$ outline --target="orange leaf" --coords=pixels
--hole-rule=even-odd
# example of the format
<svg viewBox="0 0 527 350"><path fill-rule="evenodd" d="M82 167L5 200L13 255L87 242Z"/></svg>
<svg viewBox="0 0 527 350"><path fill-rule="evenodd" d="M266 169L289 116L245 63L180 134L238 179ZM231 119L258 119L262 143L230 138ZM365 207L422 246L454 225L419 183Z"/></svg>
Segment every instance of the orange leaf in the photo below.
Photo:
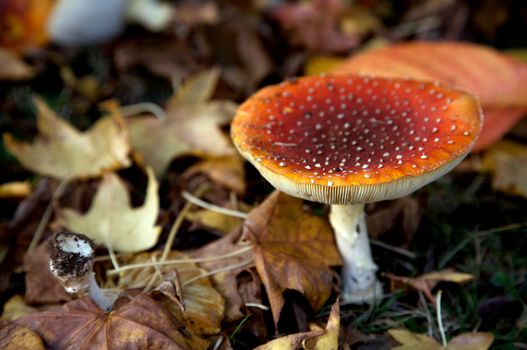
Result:
<svg viewBox="0 0 527 350"><path fill-rule="evenodd" d="M425 80L442 80L465 88L476 94L480 99L485 117L485 124L475 149L480 150L500 139L527 111L527 64L487 47L465 43L443 42L409 42L398 44L375 50L365 52L352 57L341 65L336 67L332 72L337 74L364 73L376 75L396 77L402 76Z"/></svg>
<svg viewBox="0 0 527 350"><path fill-rule="evenodd" d="M323 219L304 211L302 207L302 200L288 196L277 191L272 194L258 207L251 212L244 225L243 238L253 242L253 253L257 270L264 285L268 295L275 323L278 322L284 302L282 292L287 289L297 290L305 295L308 301L314 309L320 308L330 295L333 272L328 267L341 264L341 260L334 241L333 232L328 223Z"/></svg>

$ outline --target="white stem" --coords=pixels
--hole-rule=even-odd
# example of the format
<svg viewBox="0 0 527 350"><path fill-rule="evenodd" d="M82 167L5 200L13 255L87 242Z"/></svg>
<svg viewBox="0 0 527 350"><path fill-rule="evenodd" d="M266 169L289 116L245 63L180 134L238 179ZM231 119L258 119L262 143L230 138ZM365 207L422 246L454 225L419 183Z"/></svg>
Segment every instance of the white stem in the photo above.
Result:
<svg viewBox="0 0 527 350"><path fill-rule="evenodd" d="M364 204L357 204L355 205L332 205L329 218L335 232L336 241L343 261L342 278L342 299L345 302L356 303L372 303L382 297L382 287L375 274L378 268L372 259L370 246L365 219Z"/></svg>
<svg viewBox="0 0 527 350"><path fill-rule="evenodd" d="M173 13L173 9L168 3L164 3L154 0L129 0L126 15L128 21L140 24L152 32L158 32L167 28L170 23Z"/></svg>
<svg viewBox="0 0 527 350"><path fill-rule="evenodd" d="M110 311L112 307L113 303L104 293L97 283L95 278L95 274L92 272L87 272L90 273L89 282L89 295L93 302L103 310L106 311Z"/></svg>

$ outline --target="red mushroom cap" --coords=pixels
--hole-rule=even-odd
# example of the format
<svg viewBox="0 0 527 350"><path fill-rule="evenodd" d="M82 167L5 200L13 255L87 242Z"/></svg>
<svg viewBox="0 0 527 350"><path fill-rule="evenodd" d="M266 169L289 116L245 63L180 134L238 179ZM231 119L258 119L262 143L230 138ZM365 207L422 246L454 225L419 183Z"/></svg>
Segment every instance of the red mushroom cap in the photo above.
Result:
<svg viewBox="0 0 527 350"><path fill-rule="evenodd" d="M352 75L354 76L327 76L298 78L262 89L240 106L231 128L232 137L241 154L254 164L266 179L278 189L294 196L330 204L343 204L364 203L404 196L445 174L458 164L474 145L482 125L481 109L475 96L443 84L402 79L393 79Z"/></svg>

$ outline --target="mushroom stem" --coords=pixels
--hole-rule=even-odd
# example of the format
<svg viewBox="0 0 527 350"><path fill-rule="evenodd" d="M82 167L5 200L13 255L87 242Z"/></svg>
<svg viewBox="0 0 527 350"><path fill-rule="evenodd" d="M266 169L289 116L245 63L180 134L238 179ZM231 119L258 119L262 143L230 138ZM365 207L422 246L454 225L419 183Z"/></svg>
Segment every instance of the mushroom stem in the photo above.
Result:
<svg viewBox="0 0 527 350"><path fill-rule="evenodd" d="M95 304L105 311L110 311L113 305L113 301L108 298L103 291L99 286L95 278L95 273L90 272L89 281L89 293L88 291L89 296Z"/></svg>
<svg viewBox="0 0 527 350"><path fill-rule="evenodd" d="M364 208L364 204L355 204L351 205L332 205L329 220L334 229L337 245L343 261L342 278L342 301L352 303L372 303L382 297L382 286L375 274L378 268L372 258L365 218Z"/></svg>

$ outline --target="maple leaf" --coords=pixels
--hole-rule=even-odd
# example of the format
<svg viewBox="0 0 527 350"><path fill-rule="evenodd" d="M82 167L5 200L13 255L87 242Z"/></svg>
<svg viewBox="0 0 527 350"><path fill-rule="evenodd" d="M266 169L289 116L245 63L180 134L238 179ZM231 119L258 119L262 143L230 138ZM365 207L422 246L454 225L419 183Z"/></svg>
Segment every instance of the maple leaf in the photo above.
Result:
<svg viewBox="0 0 527 350"><path fill-rule="evenodd" d="M22 349L41 350L45 349L44 345L40 337L28 327L14 323L2 321L0 323L0 348L8 350Z"/></svg>
<svg viewBox="0 0 527 350"><path fill-rule="evenodd" d="M108 105L110 115L99 119L87 132L81 132L60 118L39 98L34 99L37 109L37 126L40 133L31 144L14 140L9 133L4 134L5 147L28 169L40 174L57 178L73 178L98 176L105 171L130 166L128 155L130 149L126 127L117 107L113 104Z"/></svg>
<svg viewBox="0 0 527 350"><path fill-rule="evenodd" d="M392 348L392 350L413 350L417 349L424 350L487 350L492 345L493 339L492 334L479 332L473 333L467 333L461 334L451 339L446 346L442 346L434 339L425 335L413 333L405 330L389 330L388 333L397 341L402 345Z"/></svg>
<svg viewBox="0 0 527 350"><path fill-rule="evenodd" d="M161 305L145 294L139 294L128 302L117 300L115 309L108 313L103 312L87 297L74 300L58 308L21 317L15 323L27 326L41 336L47 347L58 349L123 349L127 348L148 349L202 350L207 348L208 343L185 329L180 320L175 319L173 315Z"/></svg>
<svg viewBox="0 0 527 350"><path fill-rule="evenodd" d="M150 281L154 275L161 276L167 276L175 270L178 274L181 287L182 304L184 305L184 310L182 314L183 319L188 328L196 335L214 334L219 332L225 309L223 297L212 285L209 279L205 277L201 278L207 271L199 268L195 263L186 261L190 257L177 251L171 251L167 257L166 261L174 261L178 260L182 262L175 264L163 265L155 267L145 267L121 272L119 276L119 287L124 288L144 288ZM156 253L145 253L136 256L126 263L130 264L138 264L146 262L150 262L158 260L160 254ZM181 312L175 304L171 302L164 303L169 310L176 314ZM159 278L156 283L160 283Z"/></svg>
<svg viewBox="0 0 527 350"><path fill-rule="evenodd" d="M340 65L334 68L331 73L339 74L362 73L393 77L400 76L426 80L442 80L467 89L479 97L485 117L485 123L475 149L484 149L501 138L527 111L527 64L485 46L466 43L444 42L407 42L393 45L355 55Z"/></svg>
<svg viewBox="0 0 527 350"><path fill-rule="evenodd" d="M338 350L338 338L340 327L340 312L339 301L338 299L332 307L328 321L325 330L318 328L309 332L306 332L289 335L273 340L256 348L255 350L295 350L299 348L317 350Z"/></svg>
<svg viewBox="0 0 527 350"><path fill-rule="evenodd" d="M168 102L166 109L167 115L162 119L156 119L150 116L139 116L127 119L133 147L147 165L152 166L157 175L162 174L173 159L181 155L212 156L223 156L232 155L236 153L228 138L222 133L219 126L230 121L235 114L236 104L229 101L209 101L214 91L219 77L219 72L216 68L191 77L176 93Z"/></svg>
<svg viewBox="0 0 527 350"><path fill-rule="evenodd" d="M125 185L116 174L112 173L105 174L96 193L89 211L83 215L72 209L63 209L59 212L58 219L59 225L75 232L83 233L92 239L98 244L102 244L120 252L135 252L148 249L156 245L160 230L155 224L159 210L158 185L152 170L147 168L148 184L144 203L141 207L131 208L130 203L130 197Z"/></svg>
<svg viewBox="0 0 527 350"><path fill-rule="evenodd" d="M243 238L250 241L253 246L253 254L257 270L264 285L268 295L275 323L278 322L284 302L282 292L287 289L297 290L305 295L311 306L315 309L320 308L330 295L333 274L329 266L341 265L341 260L335 244L333 232L328 223L322 218L305 212L302 207L302 200L275 191L258 207L251 211L244 224Z"/></svg>
<svg viewBox="0 0 527 350"><path fill-rule="evenodd" d="M461 284L469 282L475 278L473 275L456 271L449 268L424 274L413 278L399 276L389 273L384 273L383 275L391 280L392 284L392 290L398 288L401 284L408 285L417 290L421 291L429 299L431 303L435 304L435 299L431 291L439 282L449 282Z"/></svg>

